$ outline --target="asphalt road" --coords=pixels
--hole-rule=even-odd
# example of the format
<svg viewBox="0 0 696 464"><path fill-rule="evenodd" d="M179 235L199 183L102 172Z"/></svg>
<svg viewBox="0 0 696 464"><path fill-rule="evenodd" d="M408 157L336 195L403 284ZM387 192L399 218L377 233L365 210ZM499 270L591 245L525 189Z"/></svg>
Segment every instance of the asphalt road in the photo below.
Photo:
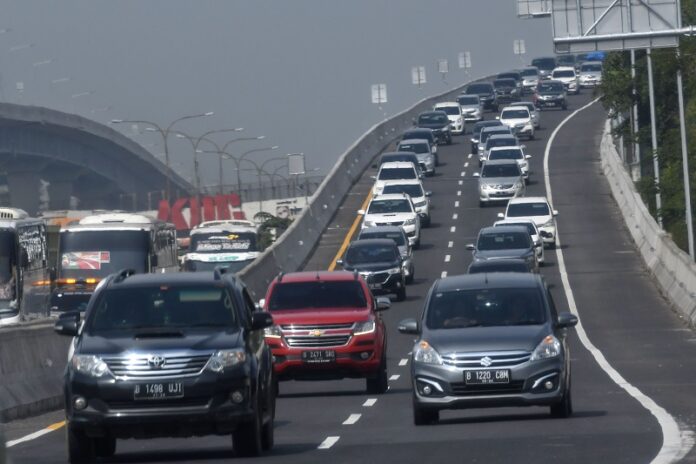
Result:
<svg viewBox="0 0 696 464"><path fill-rule="evenodd" d="M408 359L414 338L396 333L397 321L419 315L428 286L445 272L451 275L465 272L471 257L464 245L473 241L480 227L492 224L503 207L479 208L474 173L479 168L475 157L469 158L469 137L456 137L454 145L439 148L442 165L436 176L425 180L426 188L433 191L432 227L424 230L421 249L416 252L416 278L405 302L395 304L384 314L389 330L389 362L390 390L386 395L367 396L363 381L307 382L282 382L276 421L276 446L270 454L248 462L306 463L311 462L420 462L535 463L540 461L572 463L650 463L663 447L663 432L657 417L610 378L574 333L570 339L573 367L573 394L575 414L569 419L550 419L547 408L478 409L443 412L438 425L418 427L413 426ZM676 420L682 430L696 430L696 335L687 329L656 290L628 236L600 169L598 147L605 114L599 103L576 115L559 131L550 152L549 169L555 209L559 209L559 232L567 276L585 332L600 354L624 377L626 384L639 389ZM118 442L117 456L102 462L194 463L247 462L234 456L228 437ZM330 265L370 187L373 171L369 169L348 197L319 244L307 269L326 269ZM544 111L537 140L526 142L532 170L527 195L544 195L543 156L548 138L562 119L591 100L589 90L570 98L570 111ZM14 463L65 463L64 428L11 447ZM546 249L547 264L542 268L561 311L568 308L557 252ZM61 411L9 424L5 432L11 441L63 420ZM696 462L696 453L692 449L682 462Z"/></svg>

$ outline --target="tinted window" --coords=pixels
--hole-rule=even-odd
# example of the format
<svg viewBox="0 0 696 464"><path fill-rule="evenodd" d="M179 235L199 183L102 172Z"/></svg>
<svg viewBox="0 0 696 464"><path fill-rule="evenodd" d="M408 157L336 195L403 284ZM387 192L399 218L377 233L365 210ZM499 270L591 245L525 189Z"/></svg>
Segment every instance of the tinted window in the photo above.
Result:
<svg viewBox="0 0 696 464"><path fill-rule="evenodd" d="M561 71L557 71L553 72L552 77L555 78L570 78L575 77L575 72L572 70L563 70Z"/></svg>
<svg viewBox="0 0 696 464"><path fill-rule="evenodd" d="M510 79L519 80L520 75L517 73L502 73L497 76L499 80L500 79Z"/></svg>
<svg viewBox="0 0 696 464"><path fill-rule="evenodd" d="M485 83L479 84L473 84L468 86L465 93L468 94L488 94L492 92L492 88L491 84Z"/></svg>
<svg viewBox="0 0 696 464"><path fill-rule="evenodd" d="M473 132L475 136L479 136L484 128L489 127L502 126L502 122L501 122L497 120L493 121L485 121L477 123L475 125L473 129Z"/></svg>
<svg viewBox="0 0 696 464"><path fill-rule="evenodd" d="M591 63L589 64L583 64L581 67L581 72L601 72L602 70L602 64Z"/></svg>
<svg viewBox="0 0 696 464"><path fill-rule="evenodd" d="M107 289L101 292L88 320L88 332L93 333L116 330L179 329L208 326L223 327L236 327L237 323L233 300L224 287L212 286L158 286L149 287L138 287L118 289Z"/></svg>
<svg viewBox="0 0 696 464"><path fill-rule="evenodd" d="M521 173L520 169L517 163L512 164L501 164L497 165L488 163L483 166L481 177L486 178L511 177L515 177L520 175Z"/></svg>
<svg viewBox="0 0 696 464"><path fill-rule="evenodd" d="M513 148L511 149L505 149L493 151L489 152L489 160L499 160L503 159L516 160L524 158L521 151L519 148Z"/></svg>
<svg viewBox="0 0 696 464"><path fill-rule="evenodd" d="M496 88L503 87L515 87L516 85L515 80L511 79L497 79L494 81L494 85Z"/></svg>
<svg viewBox="0 0 696 464"><path fill-rule="evenodd" d="M460 113L460 109L456 107L450 106L446 106L448 107L443 107L437 108L438 111L442 111L449 115L459 115Z"/></svg>
<svg viewBox="0 0 696 464"><path fill-rule="evenodd" d="M536 232L537 233L533 224L528 222L524 222L522 223L505 223L496 225L496 227L507 226L518 226L525 227L530 235L536 235Z"/></svg>
<svg viewBox="0 0 696 464"><path fill-rule="evenodd" d="M530 238L528 234L513 232L502 232L498 233L494 232L488 232L486 233L480 234L477 244L477 249L482 251L516 249L520 249L529 248L531 245Z"/></svg>
<svg viewBox="0 0 696 464"><path fill-rule="evenodd" d="M524 109L512 109L503 111L501 115L501 119L522 119L531 117L528 110Z"/></svg>
<svg viewBox="0 0 696 464"><path fill-rule="evenodd" d="M480 103L480 99L475 96L461 96L457 98L459 105L466 106L479 105Z"/></svg>
<svg viewBox="0 0 696 464"><path fill-rule="evenodd" d="M413 168L389 168L380 170L379 179L382 180L408 179L413 179L417 178L416 174Z"/></svg>
<svg viewBox="0 0 696 464"><path fill-rule="evenodd" d="M414 198L422 197L424 195L421 186L418 184L393 184L391 185L385 185L383 192L384 194L399 193L405 193Z"/></svg>
<svg viewBox="0 0 696 464"><path fill-rule="evenodd" d="M515 203L509 205L506 214L507 217L515 217L538 216L543 216L550 215L550 211L547 203Z"/></svg>
<svg viewBox="0 0 696 464"><path fill-rule="evenodd" d="M510 130L507 128L500 128L502 129L494 130L482 130L480 134L480 139L481 143L485 143L490 136L500 134L509 134Z"/></svg>
<svg viewBox="0 0 696 464"><path fill-rule="evenodd" d="M380 159L380 164L383 164L387 162L393 162L404 161L411 162L417 164L418 160L414 155L408 154L400 154L398 155L383 155Z"/></svg>
<svg viewBox="0 0 696 464"><path fill-rule="evenodd" d="M393 262L397 260L400 255L398 249L394 246L369 245L369 246L360 245L356 246L351 246L346 253L346 262L350 264L359 264L381 262Z"/></svg>
<svg viewBox="0 0 696 464"><path fill-rule="evenodd" d="M398 146L398 151L405 151L417 153L429 153L429 148L427 144L423 143L400 143Z"/></svg>
<svg viewBox="0 0 696 464"><path fill-rule="evenodd" d="M424 139L428 140L432 142L434 139L433 132L429 129L424 130L415 130L407 131L402 135L402 140L415 139Z"/></svg>
<svg viewBox="0 0 696 464"><path fill-rule="evenodd" d="M534 288L508 288L500 289L465 290L434 293L427 309L426 324L429 329L438 329L461 328L481 326L498 326L537 325L545 323L547 319L545 306L538 289Z"/></svg>
<svg viewBox="0 0 696 464"><path fill-rule="evenodd" d="M313 281L311 282L292 282L276 284L271 295L268 307L270 311L293 310L315 308L367 308L367 298L359 281Z"/></svg>
<svg viewBox="0 0 696 464"><path fill-rule="evenodd" d="M486 147L489 148L496 147L513 146L517 146L517 140L513 138L504 137L506 138L491 138L487 140Z"/></svg>
<svg viewBox="0 0 696 464"><path fill-rule="evenodd" d="M418 120L418 124L442 124L449 123L449 120L445 114L427 113L429 114L423 114L419 116Z"/></svg>
<svg viewBox="0 0 696 464"><path fill-rule="evenodd" d="M408 199L395 199L393 200L375 200L370 203L368 210L368 214L377 214L400 213L405 213L412 212L411 204Z"/></svg>
<svg viewBox="0 0 696 464"><path fill-rule="evenodd" d="M404 233L394 232L372 232L368 229L361 233L359 237L360 240L365 239L375 239L386 238L394 240L397 246L406 246L406 239Z"/></svg>
<svg viewBox="0 0 696 464"><path fill-rule="evenodd" d="M556 62L555 58L537 58L531 61L532 66L539 68L537 69L551 70L556 67Z"/></svg>
<svg viewBox="0 0 696 464"><path fill-rule="evenodd" d="M558 82L543 82L539 84L538 90L542 93L546 92L553 93L561 93L564 89L563 84Z"/></svg>
<svg viewBox="0 0 696 464"><path fill-rule="evenodd" d="M538 75L538 70L536 69L528 68L530 69L525 69L521 71L521 76L525 77L536 76Z"/></svg>

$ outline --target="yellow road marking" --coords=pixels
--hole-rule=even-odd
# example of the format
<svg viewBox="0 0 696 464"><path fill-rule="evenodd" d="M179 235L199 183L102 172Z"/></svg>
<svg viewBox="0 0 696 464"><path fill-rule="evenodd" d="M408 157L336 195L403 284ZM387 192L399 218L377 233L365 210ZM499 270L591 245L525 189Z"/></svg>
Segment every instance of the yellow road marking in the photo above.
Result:
<svg viewBox="0 0 696 464"><path fill-rule="evenodd" d="M346 235L342 244L337 253L329 265L328 271L334 271L336 266L336 262L345 252L362 218L361 215L357 215ZM360 209L366 210L368 204L372 197L372 190L371 188Z"/></svg>
<svg viewBox="0 0 696 464"><path fill-rule="evenodd" d="M49 430L54 431L59 429L66 425L66 421L62 421L50 425L45 429Z"/></svg>

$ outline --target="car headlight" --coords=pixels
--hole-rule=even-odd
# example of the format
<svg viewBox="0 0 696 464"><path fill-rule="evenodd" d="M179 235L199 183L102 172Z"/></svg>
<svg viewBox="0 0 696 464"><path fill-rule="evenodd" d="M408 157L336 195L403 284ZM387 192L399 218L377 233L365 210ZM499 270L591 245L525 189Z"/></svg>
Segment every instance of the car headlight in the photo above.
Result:
<svg viewBox="0 0 696 464"><path fill-rule="evenodd" d="M416 346L414 351L413 358L414 362L429 364L442 365L442 360L438 352L426 341L420 341Z"/></svg>
<svg viewBox="0 0 696 464"><path fill-rule="evenodd" d="M481 189L484 191L488 191L495 190L493 185L489 184L481 184Z"/></svg>
<svg viewBox="0 0 696 464"><path fill-rule="evenodd" d="M246 353L240 349L234 349L230 350L220 350L212 355L208 362L207 367L210 370L217 373L223 373L225 368L229 368L244 363L246 360Z"/></svg>
<svg viewBox="0 0 696 464"><path fill-rule="evenodd" d="M518 190L522 188L523 187L523 183L518 181L514 184L514 188Z"/></svg>
<svg viewBox="0 0 696 464"><path fill-rule="evenodd" d="M405 226L411 225L415 225L416 221L416 218L412 218L405 220L403 224Z"/></svg>
<svg viewBox="0 0 696 464"><path fill-rule="evenodd" d="M455 122L457 124L462 124L462 117L458 117Z"/></svg>
<svg viewBox="0 0 696 464"><path fill-rule="evenodd" d="M555 225L553 217L552 219L548 220L548 221L541 225L541 227L554 227Z"/></svg>
<svg viewBox="0 0 696 464"><path fill-rule="evenodd" d="M557 338L552 335L548 335L550 336L545 337L541 342L536 348L532 354L530 361L540 360L547 359L559 356L561 353L561 344Z"/></svg>
<svg viewBox="0 0 696 464"><path fill-rule="evenodd" d="M374 332L376 327L375 322L370 320L370 321L359 322L355 324L353 331L353 336L368 334Z"/></svg>
<svg viewBox="0 0 696 464"><path fill-rule="evenodd" d="M266 338L273 338L278 339L282 337L282 332L279 326L277 325L273 325L273 326L265 328L264 330L264 334Z"/></svg>
<svg viewBox="0 0 696 464"><path fill-rule="evenodd" d="M73 369L83 374L98 378L102 377L109 372L108 366L102 359L97 356L91 355L73 355L71 362Z"/></svg>
<svg viewBox="0 0 696 464"><path fill-rule="evenodd" d="M387 273L391 275L398 274L402 272L402 269L399 267L394 267L396 268L391 268L386 270Z"/></svg>
<svg viewBox="0 0 696 464"><path fill-rule="evenodd" d="M422 207L426 206L426 201L422 201L414 203L414 206L417 207Z"/></svg>

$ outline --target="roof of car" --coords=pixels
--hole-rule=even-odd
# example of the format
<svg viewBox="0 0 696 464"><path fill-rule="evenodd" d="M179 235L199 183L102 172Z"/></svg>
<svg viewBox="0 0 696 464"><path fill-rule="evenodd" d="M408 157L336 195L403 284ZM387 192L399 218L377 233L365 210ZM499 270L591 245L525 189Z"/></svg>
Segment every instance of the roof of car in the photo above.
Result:
<svg viewBox="0 0 696 464"><path fill-rule="evenodd" d="M517 104L510 105L503 108L502 108L501 112L503 112L507 110L518 109L524 109L528 110L528 107L524 105L515 103Z"/></svg>
<svg viewBox="0 0 696 464"><path fill-rule="evenodd" d="M488 139L488 140L492 140L511 139L516 139L516 137L514 135L510 134L492 134Z"/></svg>
<svg viewBox="0 0 696 464"><path fill-rule="evenodd" d="M505 165L510 164L510 165L514 164L516 166L518 165L517 161L513 159L500 159L496 160L488 160L483 164L492 166L499 165Z"/></svg>
<svg viewBox="0 0 696 464"><path fill-rule="evenodd" d="M381 165L381 169L403 168L414 167L413 163L409 161L394 161L392 162L388 162L384 163Z"/></svg>
<svg viewBox="0 0 696 464"><path fill-rule="evenodd" d="M408 143L409 144L419 143L424 144L422 143L428 144L430 143L427 139L423 139L415 138L413 139L404 139L399 142L399 145Z"/></svg>
<svg viewBox="0 0 696 464"><path fill-rule="evenodd" d="M526 197L528 196L524 197L521 197L511 198L508 203L508 204L515 203L521 203L519 204L528 203L536 203L543 202L548 203L548 201L546 197L540 196L532 196Z"/></svg>
<svg viewBox="0 0 696 464"><path fill-rule="evenodd" d="M507 287L518 288L533 288L538 287L541 282L541 277L533 273L481 273L477 274L466 274L442 278L435 282L435 292L479 289L484 288L503 288Z"/></svg>
<svg viewBox="0 0 696 464"><path fill-rule="evenodd" d="M350 243L349 248L359 247L378 246L397 246L394 240L387 238L376 238L374 239L369 239L354 241Z"/></svg>
<svg viewBox="0 0 696 464"><path fill-rule="evenodd" d="M396 179L392 180L385 180L384 183L385 187L391 185L422 185L422 181L419 179Z"/></svg>
<svg viewBox="0 0 696 464"><path fill-rule="evenodd" d="M150 273L134 274L126 277L122 280L116 278L109 284L119 286L156 286L179 285L189 285L212 284L220 281L220 279L216 279L213 271L208 272L188 272L166 273Z"/></svg>
<svg viewBox="0 0 696 464"><path fill-rule="evenodd" d="M324 281L351 281L356 279L354 273L346 271L304 271L302 272L295 272L283 274L277 277L276 279L283 283L290 282L298 282L315 281L319 280Z"/></svg>
<svg viewBox="0 0 696 464"><path fill-rule="evenodd" d="M419 116L426 115L431 115L435 114L439 115L442 114L446 116L448 115L443 111L434 110L432 111L425 111L420 113Z"/></svg>
<svg viewBox="0 0 696 464"><path fill-rule="evenodd" d="M501 132L505 131L506 132L510 132L510 127L506 126L501 123L500 125L488 126L484 127L481 131L490 132L496 132L500 131Z"/></svg>
<svg viewBox="0 0 696 464"><path fill-rule="evenodd" d="M521 151L523 151L522 147L518 145L514 146L508 146L496 147L492 147L489 149L489 153L490 153L498 151L505 151L513 149L517 149Z"/></svg>
<svg viewBox="0 0 696 464"><path fill-rule="evenodd" d="M492 234L496 234L508 232L521 232L528 235L528 231L526 227L521 225L512 225L508 226L489 226L481 228L478 235Z"/></svg>
<svg viewBox="0 0 696 464"><path fill-rule="evenodd" d="M408 151L396 151L394 152L386 152L381 155L381 158L390 157L395 157L399 156L406 157L404 156L412 157L416 156L415 153Z"/></svg>
<svg viewBox="0 0 696 464"><path fill-rule="evenodd" d="M532 224L536 229L536 224L533 220L529 219L519 218L508 218L506 219L501 219L495 222L493 226L494 228L506 227L514 224L518 225L523 224Z"/></svg>
<svg viewBox="0 0 696 464"><path fill-rule="evenodd" d="M502 127L503 123L498 120L482 120L484 121L479 121L475 123L475 127L480 127L484 128L489 127Z"/></svg>

